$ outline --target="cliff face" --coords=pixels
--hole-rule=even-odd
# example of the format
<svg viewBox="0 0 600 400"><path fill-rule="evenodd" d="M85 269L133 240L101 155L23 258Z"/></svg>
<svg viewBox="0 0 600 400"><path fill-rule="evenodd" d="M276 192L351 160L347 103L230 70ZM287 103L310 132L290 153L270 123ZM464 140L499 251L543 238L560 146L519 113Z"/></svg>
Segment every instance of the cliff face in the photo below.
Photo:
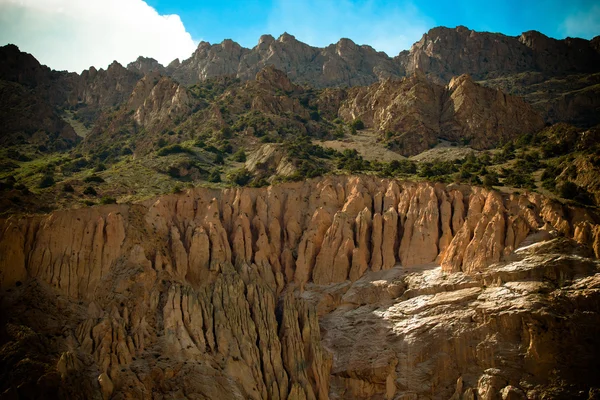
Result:
<svg viewBox="0 0 600 400"><path fill-rule="evenodd" d="M532 390L553 384L544 373L558 366L565 354L551 346L553 336L581 323L574 314L565 321L545 321L543 308L566 314L576 306L598 318L597 264L587 257L600 254L600 228L585 210L567 208L534 194L505 196L478 188L409 183L365 177L334 177L261 189L193 190L137 205L115 205L59 212L46 216L3 220L0 241L0 263L4 333L3 362L10 367L26 356L33 363L3 370L2 391L40 397L73 393L89 398L127 397L148 398L156 391L168 397L253 398L380 398L431 393L435 399L466 391ZM569 281L577 276L590 276L585 284L575 280L561 299L552 301L553 285L545 289L518 282L543 278ZM517 308L505 315L497 300L515 302ZM512 369L497 361L496 353L516 366ZM518 246L530 244L536 249L513 253ZM489 269L490 264L517 259L514 263ZM573 365L584 368L594 365L585 360ZM455 329L450 321L458 321L465 329ZM507 293L527 293L526 300ZM441 355L453 353L459 358L444 359ZM430 331L427 325L435 323L440 329ZM517 339L522 331L530 332L521 340ZM460 376L465 385L454 386ZM501 331L493 342L488 336Z"/></svg>
<svg viewBox="0 0 600 400"><path fill-rule="evenodd" d="M200 43L199 47L189 59L183 61L173 72L173 78L187 85L218 76L231 75L244 80L253 79L257 72L269 65L284 71L295 83L308 84L314 87L367 85L383 78L402 75L396 64L384 53L378 52L369 46L360 46L347 39L342 39L337 43L324 48L316 48L296 40L294 36L285 33L276 40L270 35L263 35L256 46L250 50L228 39L219 44L211 45L205 42Z"/></svg>
<svg viewBox="0 0 600 400"><path fill-rule="evenodd" d="M410 77L398 81L388 80L366 87L350 89L347 93L347 99L340 104L339 115L349 122L359 117L367 126L382 132L389 132L388 137L399 152L407 156L419 154L437 143L438 138L454 141L467 140L474 149L488 149L526 133L534 133L544 127L544 120L533 108L518 97L507 95L498 90L477 85L468 74L454 78L448 86L444 87L431 82L420 72Z"/></svg>
<svg viewBox="0 0 600 400"><path fill-rule="evenodd" d="M245 48L230 40L226 40L219 44L200 43L197 49L189 59L170 65L167 69L153 60L141 57L135 62L128 65L129 70L144 73L151 71L166 72L182 83L189 85L217 76L230 75L245 80L252 79L257 72L266 66L271 65L286 72L294 82L319 87L344 86L364 86L386 78L410 75L419 70L438 83L446 84L455 76L469 73L477 79L488 79L531 71L541 72L550 76L582 73L597 72L600 59L596 38L591 41L574 38L559 40L550 38L536 31L529 31L515 37L489 32L477 32L462 26L454 28L438 27L430 30L408 50L402 52L393 58L366 45L359 46L347 38L323 48L313 47L299 41L293 36L285 33L276 39L269 35L263 35L256 46L251 49Z"/></svg>
<svg viewBox="0 0 600 400"><path fill-rule="evenodd" d="M407 73L413 73L417 68L434 80L445 83L455 76L468 73L479 79L486 79L528 71L537 71L553 75L560 75L581 72L596 72L600 56L592 41L569 38L562 40L553 39L535 31L523 32L518 38L495 33L474 31L462 26L454 28L437 27L430 30L407 51L401 52L395 59Z"/></svg>

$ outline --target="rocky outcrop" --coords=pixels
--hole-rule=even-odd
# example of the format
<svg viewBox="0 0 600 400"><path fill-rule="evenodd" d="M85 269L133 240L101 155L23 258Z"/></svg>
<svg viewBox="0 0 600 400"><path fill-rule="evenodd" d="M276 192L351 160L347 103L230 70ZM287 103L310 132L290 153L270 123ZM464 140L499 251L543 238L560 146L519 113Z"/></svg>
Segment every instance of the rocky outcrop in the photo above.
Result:
<svg viewBox="0 0 600 400"><path fill-rule="evenodd" d="M54 213L46 217L19 220L9 219L3 224L5 232L19 231L23 246L21 255L8 257L1 271L27 271L27 275L41 279L74 298L85 297L93 292L111 266L128 254L137 261L147 259L156 270L165 270L183 279L204 280L223 263L251 266L260 261L260 274L275 289L281 289L284 282L328 284L344 282L352 275L355 281L368 270L390 269L398 264L408 267L439 261L445 271L478 271L509 256L530 233L553 229L573 238L575 222L595 220L592 214L570 221L573 210L535 194L505 196L493 191L472 187L445 187L365 177L358 178L330 177L302 183L293 183L262 189L241 188L218 191L203 189L188 190L184 196L164 196L147 208L135 205L134 210L144 218L131 225L128 206L115 206ZM124 238L150 231L164 246L136 244L135 252ZM4 279L2 287L11 287L16 279ZM15 236L6 234L4 238L14 247ZM13 266L14 259L24 261ZM85 269L85 279L79 276Z"/></svg>
<svg viewBox="0 0 600 400"><path fill-rule="evenodd" d="M454 78L446 88L433 83L418 71L414 76L397 81L388 80L366 87L352 89L348 91L346 100L341 103L339 110L340 117L349 122L359 118L369 127L385 132L390 144L402 154L408 156L419 154L437 143L440 138L453 141L468 141L474 149L487 149L514 138L526 132L533 133L544 127L544 120L533 108L518 97L506 95L500 91L480 86L467 75Z"/></svg>
<svg viewBox="0 0 600 400"><path fill-rule="evenodd" d="M258 399L393 398L400 395L431 394L437 398L471 390L488 393L526 391L548 387L547 371L561 367L563 348L550 347L552 334L562 335L581 322L574 313L567 321L546 320L544 316L576 309L597 312L595 273L598 263L588 258L600 249L600 231L589 211L570 208L536 195L505 195L479 188L413 183L376 178L338 176L259 189L241 188L218 190L199 188L136 205L114 205L57 212L50 215L2 221L0 237L0 282L6 334L3 338L1 391L26 396L75 392L87 398L135 397L151 399L154 392L173 397L249 398ZM531 280L571 281L587 276L562 294L537 286ZM577 368L590 368L586 360L564 364ZM15 366L23 357L14 354L26 354L31 364ZM515 367L508 368L494 361L499 357ZM461 376L464 384L458 390L453 383ZM581 385L591 381L582 374Z"/></svg>
<svg viewBox="0 0 600 400"><path fill-rule="evenodd" d="M562 40L553 39L535 31L524 32L518 38L495 33L473 31L463 26L453 28L437 27L424 34L420 41L416 42L409 51L403 51L395 59L409 75L418 69L439 83L447 83L456 75L469 74L479 79L487 79L529 71L537 71L553 75L563 75L571 73L598 71L600 55L591 42L586 40L569 38Z"/></svg>
<svg viewBox="0 0 600 400"><path fill-rule="evenodd" d="M138 81L129 98L127 105L128 109L134 111L133 117L136 123L143 127L150 127L154 125L166 126L170 124L172 120L178 119L181 120L191 113L191 99L186 89L169 78L161 76L157 74L150 74Z"/></svg>
<svg viewBox="0 0 600 400"><path fill-rule="evenodd" d="M587 354L586 346L572 345L587 336L590 348L598 349L598 343L589 331L580 335L570 329L583 323L584 313L589 313L591 325L598 319L598 262L562 253L577 248L554 239L544 245L544 256L540 257L533 248L518 253L521 260L489 268L482 277L448 274L434 268L405 276L401 268L377 272L370 272L345 291L343 298L353 303L340 306L322 317L323 345L335 355L332 368L331 388L341 398L359 399L429 398L442 399L570 397L565 385L549 377L548 372L553 371L574 386L591 381L599 366ZM559 313L564 319L551 318L548 313ZM579 365L584 357L586 368ZM591 383L586 383L585 397Z"/></svg>
<svg viewBox="0 0 600 400"><path fill-rule="evenodd" d="M257 72L270 65L285 72L294 82L319 87L347 85L352 86L370 84L379 79L394 76L402 76L392 59L366 45L360 46L347 39L342 39L337 43L324 48L316 48L296 40L294 36L284 33L276 40L270 35L263 35L256 46L250 50L228 39L219 44L212 45L202 41L193 55L174 70L173 77L184 84L189 85L215 76L231 75L244 80L253 79Z"/></svg>
<svg viewBox="0 0 600 400"><path fill-rule="evenodd" d="M200 43L198 48L190 58L166 70L178 81L190 85L216 76L229 75L245 80L253 79L255 74L266 66L271 65L285 72L294 82L319 87L369 85L379 80L410 75L419 70L438 83L446 84L455 76L469 73L477 79L488 79L531 71L541 72L550 76L567 74L597 72L600 54L594 41L572 38L561 40L552 39L536 31L527 31L516 37L487 32L477 32L460 26L455 28L436 27L430 30L408 50L402 52L393 58L366 45L358 45L346 38L323 48L316 48L296 40L294 36L285 33L276 39L269 35L261 36L257 45L250 50L228 39L219 44ZM161 68L145 59L138 59L131 67L137 71L149 69L155 72Z"/></svg>
<svg viewBox="0 0 600 400"><path fill-rule="evenodd" d="M149 58L140 56L137 60L128 64L126 68L131 71L136 72L140 74L145 75L149 74L153 72L157 72L164 75L168 70L163 66L156 60L153 58Z"/></svg>

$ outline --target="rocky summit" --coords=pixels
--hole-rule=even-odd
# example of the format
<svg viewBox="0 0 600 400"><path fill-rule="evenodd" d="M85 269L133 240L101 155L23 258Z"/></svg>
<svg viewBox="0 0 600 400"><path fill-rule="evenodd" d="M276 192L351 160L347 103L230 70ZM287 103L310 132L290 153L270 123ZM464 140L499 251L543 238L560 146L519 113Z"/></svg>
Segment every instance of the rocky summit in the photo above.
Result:
<svg viewBox="0 0 600 400"><path fill-rule="evenodd" d="M191 57L164 65L143 55L125 67L114 61L106 70L92 67L80 74L53 71L11 44L0 48L0 391L0 399L342 399L431 400L600 399L600 149L600 38L554 40L532 30L517 37L441 26L428 32L408 50L391 56L345 38L324 48L308 46L286 32L277 39L265 34L251 50L228 39L219 44L201 43Z"/></svg>

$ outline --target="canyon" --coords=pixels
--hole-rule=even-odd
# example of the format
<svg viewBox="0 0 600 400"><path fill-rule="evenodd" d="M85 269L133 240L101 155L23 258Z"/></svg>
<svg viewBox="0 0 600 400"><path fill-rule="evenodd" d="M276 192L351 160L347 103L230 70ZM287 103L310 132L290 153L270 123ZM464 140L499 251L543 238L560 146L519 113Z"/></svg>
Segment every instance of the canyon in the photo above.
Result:
<svg viewBox="0 0 600 400"><path fill-rule="evenodd" d="M4 333L10 339L1 347L3 397L70 398L205 398L302 399L523 398L586 397L596 392L600 281L596 259L600 252L600 226L593 210L564 205L534 193L507 195L477 187L410 182L363 176L333 176L263 188L193 189L138 204L101 206L2 221L0 271Z"/></svg>

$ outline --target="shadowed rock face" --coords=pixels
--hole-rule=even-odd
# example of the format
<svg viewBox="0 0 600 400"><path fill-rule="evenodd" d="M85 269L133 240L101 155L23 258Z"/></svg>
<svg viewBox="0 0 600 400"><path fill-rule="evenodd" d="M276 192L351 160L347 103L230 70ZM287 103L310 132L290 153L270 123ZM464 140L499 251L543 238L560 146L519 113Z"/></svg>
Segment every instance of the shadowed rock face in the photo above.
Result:
<svg viewBox="0 0 600 400"><path fill-rule="evenodd" d="M535 194L506 196L479 188L413 183L367 177L333 177L260 189L193 190L136 205L115 205L57 212L47 216L3 220L0 241L0 282L2 289L2 391L24 397L147 398L158 392L169 398L394 398L419 395L441 398L477 392L482 398L494 398L502 391L542 393L590 388L598 366L584 353L598 348L598 265L591 257L600 253L600 230L590 212L565 207ZM589 345L571 348L583 357L567 358L570 341L584 340ZM574 387L559 386L564 378Z"/></svg>

